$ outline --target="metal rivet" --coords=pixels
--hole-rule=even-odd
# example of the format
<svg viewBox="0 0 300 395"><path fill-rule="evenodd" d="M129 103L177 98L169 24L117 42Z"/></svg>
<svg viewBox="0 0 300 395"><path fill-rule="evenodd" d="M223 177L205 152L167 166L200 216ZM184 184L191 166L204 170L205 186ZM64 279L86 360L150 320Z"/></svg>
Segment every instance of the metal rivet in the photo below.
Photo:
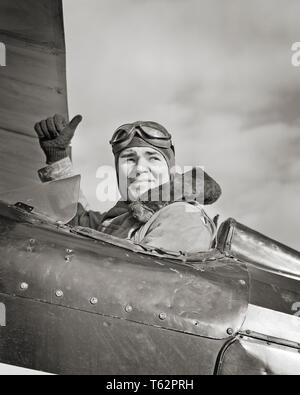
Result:
<svg viewBox="0 0 300 395"><path fill-rule="evenodd" d="M67 263L71 262L72 257L67 255L66 257L65 255L65 260Z"/></svg>
<svg viewBox="0 0 300 395"><path fill-rule="evenodd" d="M198 320L197 322L196 320L194 323L195 326L198 326L199 324Z"/></svg>
<svg viewBox="0 0 300 395"><path fill-rule="evenodd" d="M251 334L251 331L250 330L246 330L246 334L249 335Z"/></svg>
<svg viewBox="0 0 300 395"><path fill-rule="evenodd" d="M96 305L98 303L98 299L96 297L92 297L90 300L90 302L92 305Z"/></svg>
<svg viewBox="0 0 300 395"><path fill-rule="evenodd" d="M245 284L246 286L246 281L244 280L239 280L239 283L244 286Z"/></svg>
<svg viewBox="0 0 300 395"><path fill-rule="evenodd" d="M133 311L133 307L131 305L127 305L125 308L125 310L128 314L129 313Z"/></svg>
<svg viewBox="0 0 300 395"><path fill-rule="evenodd" d="M27 252L32 253L33 252L33 248L30 246L27 247Z"/></svg>
<svg viewBox="0 0 300 395"><path fill-rule="evenodd" d="M64 294L62 290L57 290L55 293L56 296L60 298L63 297Z"/></svg>
<svg viewBox="0 0 300 395"><path fill-rule="evenodd" d="M165 320L167 317L166 313L161 313L160 312L159 317L161 320Z"/></svg>
<svg viewBox="0 0 300 395"><path fill-rule="evenodd" d="M36 240L34 239L30 239L29 243L32 245L36 243Z"/></svg>
<svg viewBox="0 0 300 395"><path fill-rule="evenodd" d="M227 334L230 335L232 335L234 332L232 328L228 328L227 330Z"/></svg>
<svg viewBox="0 0 300 395"><path fill-rule="evenodd" d="M72 254L73 252L73 250L71 249L66 249L66 253L68 254Z"/></svg>
<svg viewBox="0 0 300 395"><path fill-rule="evenodd" d="M20 288L23 290L27 290L29 287L30 286L26 283L24 282L20 284Z"/></svg>

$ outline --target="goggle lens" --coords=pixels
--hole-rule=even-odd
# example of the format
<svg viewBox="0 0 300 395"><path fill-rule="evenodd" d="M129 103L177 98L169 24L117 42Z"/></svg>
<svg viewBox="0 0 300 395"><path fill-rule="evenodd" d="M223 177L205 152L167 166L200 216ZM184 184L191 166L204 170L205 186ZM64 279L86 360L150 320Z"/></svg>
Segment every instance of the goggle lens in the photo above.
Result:
<svg viewBox="0 0 300 395"><path fill-rule="evenodd" d="M141 128L149 137L161 139L170 139L171 137L169 134L163 131L152 127L146 126L142 126Z"/></svg>
<svg viewBox="0 0 300 395"><path fill-rule="evenodd" d="M123 125L116 130L110 142L112 145L120 143L126 140L126 139L130 139L131 135L135 132L146 138L153 139L171 140L171 136L166 129L157 124L152 122L143 123L139 123L131 124L127 124Z"/></svg>

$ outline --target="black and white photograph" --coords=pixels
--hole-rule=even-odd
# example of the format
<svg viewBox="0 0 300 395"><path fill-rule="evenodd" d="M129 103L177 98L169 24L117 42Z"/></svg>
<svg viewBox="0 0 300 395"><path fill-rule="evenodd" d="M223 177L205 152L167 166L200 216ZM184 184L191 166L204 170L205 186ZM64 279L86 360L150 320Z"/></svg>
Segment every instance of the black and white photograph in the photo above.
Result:
<svg viewBox="0 0 300 395"><path fill-rule="evenodd" d="M300 2L295 0L50 0L0 0L0 375L101 375L100 388L108 392L200 391L201 376L224 375L300 375Z"/></svg>

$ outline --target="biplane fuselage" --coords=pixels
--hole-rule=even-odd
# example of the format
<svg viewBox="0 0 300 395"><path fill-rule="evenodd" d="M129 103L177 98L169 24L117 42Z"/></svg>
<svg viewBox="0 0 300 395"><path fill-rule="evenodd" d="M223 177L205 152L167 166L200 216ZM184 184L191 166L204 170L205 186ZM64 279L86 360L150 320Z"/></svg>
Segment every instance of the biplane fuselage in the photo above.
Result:
<svg viewBox="0 0 300 395"><path fill-rule="evenodd" d="M248 260L239 258L242 250L234 251L241 235L250 242L244 246L244 254L257 237L256 233L236 223L232 231L232 219L220 228L218 248L208 252L186 255L162 251L147 250L130 242L87 229L49 223L21 206L17 207L0 203L0 301L6 312L6 324L0 328L0 362L60 374L262 374L300 374L300 321L299 312L300 302L299 270L295 273L296 256L286 247L280 245L274 250L274 245L262 236L259 244L276 251L268 266L263 260L264 253L257 251ZM281 261L286 272L275 267Z"/></svg>

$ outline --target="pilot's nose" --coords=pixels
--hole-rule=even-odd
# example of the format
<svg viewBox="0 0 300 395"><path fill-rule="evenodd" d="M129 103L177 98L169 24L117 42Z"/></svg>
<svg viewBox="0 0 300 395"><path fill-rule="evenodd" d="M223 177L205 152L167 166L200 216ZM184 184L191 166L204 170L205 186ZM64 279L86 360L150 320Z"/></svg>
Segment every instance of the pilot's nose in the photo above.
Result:
<svg viewBox="0 0 300 395"><path fill-rule="evenodd" d="M139 158L136 165L136 174L138 175L143 173L147 173L148 171L147 165L147 161L143 158Z"/></svg>

